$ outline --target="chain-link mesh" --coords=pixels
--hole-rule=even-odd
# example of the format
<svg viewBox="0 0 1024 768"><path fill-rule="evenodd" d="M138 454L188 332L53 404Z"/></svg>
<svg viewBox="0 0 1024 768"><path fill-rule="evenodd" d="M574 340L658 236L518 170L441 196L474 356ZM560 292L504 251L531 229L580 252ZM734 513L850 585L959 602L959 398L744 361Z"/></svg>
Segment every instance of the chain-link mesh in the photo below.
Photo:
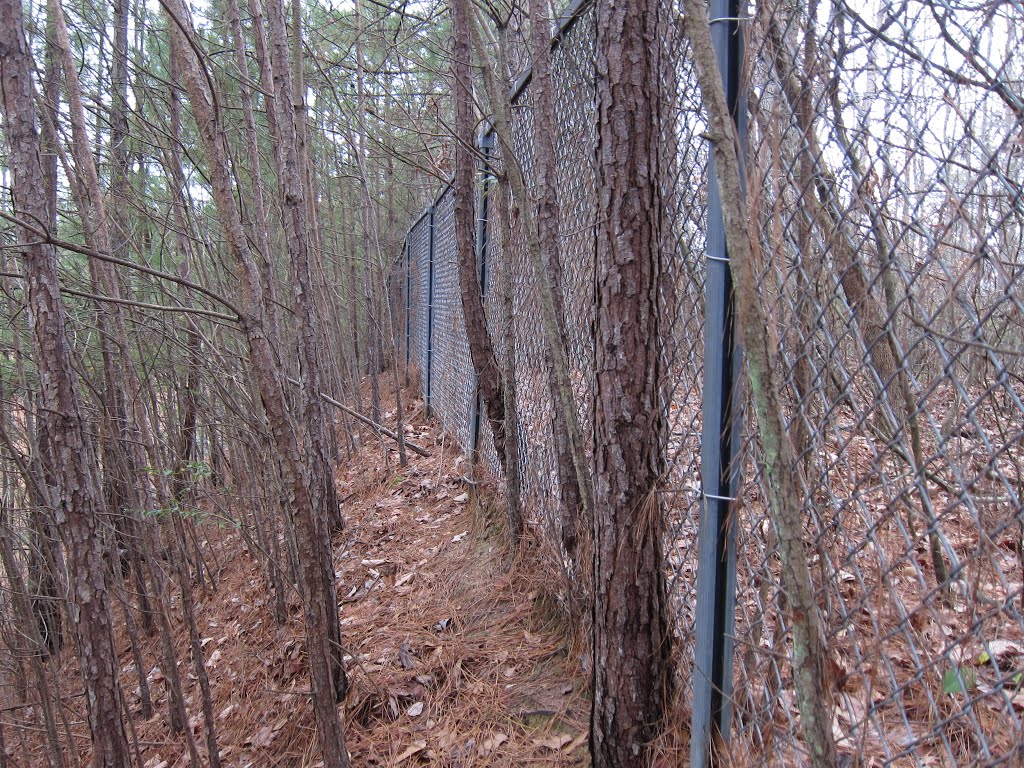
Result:
<svg viewBox="0 0 1024 768"><path fill-rule="evenodd" d="M406 320L409 325L410 366L419 372L422 391L427 392L428 352L430 341L430 313L431 291L430 283L431 269L430 263L432 247L432 215L428 213L421 217L411 229L408 235L408 246L411 275L411 292L408 308L409 314Z"/></svg>
<svg viewBox="0 0 1024 768"><path fill-rule="evenodd" d="M432 406L445 427L462 446L469 448L472 443L473 402L476 385L465 326L459 282L458 264L455 253L455 227L454 194L450 186L434 206L434 247L433 290L434 302L432 340Z"/></svg>
<svg viewBox="0 0 1024 768"><path fill-rule="evenodd" d="M592 295L594 263L594 221L595 203L594 158L593 11L588 9L578 17L553 53L551 62L556 119L557 194L559 203L560 282L570 373L583 434L589 433L593 374ZM506 253L496 247L497 258L504 258L512 277L512 314L516 340L515 361L519 424L519 446L524 504L544 526L557 550L561 537L561 503L559 465L554 437L555 406L552 383L552 364L541 312L540 278L527 251L526 218L521 211L497 213L506 216L509 235ZM529 83L513 101L512 143L531 196L536 193L534 167L534 102Z"/></svg>
<svg viewBox="0 0 1024 768"><path fill-rule="evenodd" d="M817 586L834 681L835 733L840 750L877 764L958 765L1020 762L1022 641L1021 466L1024 413L1020 400L1021 312L1021 81L1024 65L1017 52L1024 16L1015 4L947 5L911 3L874 10L841 2L809 9L768 1L753 7L749 31L751 217L760 252L763 296L778 344L777 362L804 481L805 536ZM754 476L739 511L746 563L739 568L746 643L737 743L787 761L797 761L795 713L787 678L785 605L772 575L774 542L764 519L762 478ZM757 446L749 444L747 465L757 470Z"/></svg>
<svg viewBox="0 0 1024 768"><path fill-rule="evenodd" d="M745 48L746 172L751 238L790 438L796 449L806 543L828 655L825 666L837 748L859 765L1024 765L1021 718L1024 707L1024 408L1022 404L1024 179L1024 11L1016 3L848 5L842 0L804 5L761 0L741 14ZM669 580L683 687L693 674L698 534L704 492L700 450L720 435L701 423L706 359L724 354L726 339L705 341L710 172L703 106L681 24L667 27L663 142L665 149L664 403L671 424L663 505L669 517ZM743 425L733 461L743 481L730 508L737 530L730 756L740 764L806 765L791 671L790 609L780 585L778 548L752 415L742 383L733 408ZM594 12L584 6L553 52L563 300L572 378L585 436L591 434L593 361L595 180ZM522 216L498 211L492 199L488 232L487 313L500 354L504 354L499 269L510 268L524 494L528 511L558 546L560 500L548 353L539 312L538 279L526 250ZM474 391L454 267L449 195L410 234L412 358L425 375L430 295L434 295L433 405L447 427L469 448ZM529 83L515 99L512 139L528 183L533 184L533 103ZM499 471L485 424L482 455ZM510 237L504 249L496 216L504 214ZM428 285L432 235L435 285Z"/></svg>

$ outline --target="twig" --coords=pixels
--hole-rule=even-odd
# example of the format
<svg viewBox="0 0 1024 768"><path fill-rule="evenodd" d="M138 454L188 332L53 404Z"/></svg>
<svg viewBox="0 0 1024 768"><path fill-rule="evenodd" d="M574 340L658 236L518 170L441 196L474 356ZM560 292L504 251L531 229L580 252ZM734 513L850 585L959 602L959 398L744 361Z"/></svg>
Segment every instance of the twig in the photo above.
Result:
<svg viewBox="0 0 1024 768"><path fill-rule="evenodd" d="M350 415L373 429L378 433L398 441L398 435L393 431L384 426L377 423L329 396L321 391L320 396L324 401ZM427 450L405 439L405 445L414 452L423 457L429 457L432 455ZM288 382L299 387L300 382L288 376Z"/></svg>

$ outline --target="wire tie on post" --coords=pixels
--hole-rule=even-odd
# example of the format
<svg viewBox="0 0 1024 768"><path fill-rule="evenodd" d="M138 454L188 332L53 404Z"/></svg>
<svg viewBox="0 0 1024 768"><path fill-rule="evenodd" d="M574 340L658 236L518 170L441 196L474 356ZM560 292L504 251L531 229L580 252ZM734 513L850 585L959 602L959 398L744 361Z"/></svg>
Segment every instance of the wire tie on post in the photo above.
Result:
<svg viewBox="0 0 1024 768"><path fill-rule="evenodd" d="M720 22L727 22L731 21L740 22L750 21L752 17L718 17L720 18L709 19L709 24L712 24Z"/></svg>
<svg viewBox="0 0 1024 768"><path fill-rule="evenodd" d="M715 261L723 263L730 263L730 259L727 257L723 257L711 255L706 255L707 260Z"/></svg>
<svg viewBox="0 0 1024 768"><path fill-rule="evenodd" d="M719 501L734 502L737 500L735 497L721 496L705 493L703 493L704 498Z"/></svg>

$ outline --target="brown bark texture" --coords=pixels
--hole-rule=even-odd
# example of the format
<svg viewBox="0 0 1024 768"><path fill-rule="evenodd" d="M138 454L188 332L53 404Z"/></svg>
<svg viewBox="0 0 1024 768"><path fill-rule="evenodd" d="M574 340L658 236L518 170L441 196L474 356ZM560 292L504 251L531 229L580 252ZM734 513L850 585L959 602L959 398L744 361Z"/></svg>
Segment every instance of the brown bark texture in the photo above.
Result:
<svg viewBox="0 0 1024 768"><path fill-rule="evenodd" d="M472 83L472 49L468 0L453 0L451 5L452 15L452 74L455 109L455 174L453 186L455 205L455 247L459 273L459 285L471 358L478 377L478 384L491 429L498 458L507 475L518 470L508 464L507 440L517 438L506 431L504 381L489 330L484 308L475 248L476 237L475 220L475 128ZM517 505L509 505L509 521L513 536L518 537L523 534L523 520Z"/></svg>
<svg viewBox="0 0 1024 768"><path fill-rule="evenodd" d="M595 768L641 765L659 732L671 692L671 633L668 625L663 542L664 519L658 487L665 469L666 422L660 392L663 367L659 289L664 269L659 251L663 211L660 181L659 48L660 2L599 4L597 29L598 183L594 517L593 694L590 747Z"/></svg>
<svg viewBox="0 0 1024 768"><path fill-rule="evenodd" d="M42 398L41 417L49 434L54 486L55 520L68 555L73 623L77 632L81 672L85 688L87 716L96 768L121 768L130 764L130 753L121 714L122 706L118 675L118 660L111 632L110 596L106 580L99 517L105 512L99 487L96 458L86 430L66 336L66 318L60 295L56 249L50 244L40 243L33 233L24 231L23 267L28 293L28 307ZM25 34L22 4L17 0L0 0L0 82L16 213L31 222L49 221L32 82L33 66Z"/></svg>

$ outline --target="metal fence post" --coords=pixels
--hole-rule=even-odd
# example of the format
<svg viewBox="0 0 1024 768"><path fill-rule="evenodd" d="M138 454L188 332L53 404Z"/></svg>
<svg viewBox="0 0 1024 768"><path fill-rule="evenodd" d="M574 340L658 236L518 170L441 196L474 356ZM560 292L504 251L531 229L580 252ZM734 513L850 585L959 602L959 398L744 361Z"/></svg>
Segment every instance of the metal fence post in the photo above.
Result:
<svg viewBox="0 0 1024 768"><path fill-rule="evenodd" d="M732 662L736 599L736 523L732 511L739 484L740 419L735 387L740 375L741 352L736 345L731 272L727 253L720 198L712 158L709 169L707 253L701 465L702 500L698 538L697 601L695 620L696 643L691 734L691 767L702 768L712 765L714 745L727 741L732 713ZM741 88L742 40L738 22L741 6L740 0L711 0L709 8L713 44L741 144L745 142L746 122L746 100Z"/></svg>
<svg viewBox="0 0 1024 768"><path fill-rule="evenodd" d="M432 379L434 315L434 267L435 245L435 217L436 207L432 204L429 210L428 229L428 288L427 305L428 311L427 324L426 363L425 410L428 417L431 413Z"/></svg>
<svg viewBox="0 0 1024 768"><path fill-rule="evenodd" d="M405 312L405 368L406 380L408 384L408 371L411 360L412 307L412 277L411 250L409 240L409 233L407 233L404 242L404 257L406 269Z"/></svg>
<svg viewBox="0 0 1024 768"><path fill-rule="evenodd" d="M486 302L487 295L490 195L492 172L490 161L494 144L494 133L485 129L478 142L482 157L480 164L481 177L477 200L477 213L476 249L479 285L482 299ZM472 380L474 394L471 410L471 435L470 458L471 464L475 464L478 458L483 406L482 397L479 387L478 375L474 369Z"/></svg>

